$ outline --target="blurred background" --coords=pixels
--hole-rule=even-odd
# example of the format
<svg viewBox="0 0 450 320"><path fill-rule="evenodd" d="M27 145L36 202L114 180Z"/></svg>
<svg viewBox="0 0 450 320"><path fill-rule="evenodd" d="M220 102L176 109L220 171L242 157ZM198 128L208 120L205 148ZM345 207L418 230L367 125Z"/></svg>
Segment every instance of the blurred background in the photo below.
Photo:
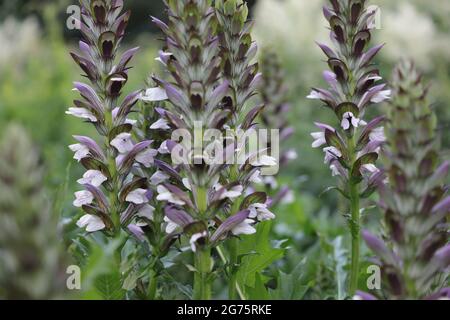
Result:
<svg viewBox="0 0 450 320"><path fill-rule="evenodd" d="M7 125L13 123L20 125L29 136L40 153L44 173L42 187L59 219L72 217L78 213L71 205L76 180L81 174L81 169L72 159L72 154L66 146L72 143L72 134L88 133L92 128L64 114L73 99L72 82L80 79L80 72L69 56L69 51L75 48L79 34L76 30L68 30L66 26L68 6L77 2L66 0L0 0L0 137L4 137ZM294 201L279 208L273 232L273 239L287 239L292 247L282 266L287 273L296 267L306 255L315 255L318 260L330 250L336 252L337 238L346 227L342 209L333 193L321 195L322 191L333 184L328 168L323 165L323 152L311 149L310 133L313 129L313 121L332 122L331 114L306 98L312 86L324 85L321 75L325 65L323 55L313 41L327 41L328 35L322 13L323 0L257 0L249 2L255 22L254 36L262 51L269 48L278 54L285 73L285 82L289 89L289 100L292 106L289 119L296 132L295 137L286 142L286 147L296 148L299 158L283 169L279 181L291 186L295 194ZM450 1L396 0L372 0L371 4L381 6L381 29L374 31L374 41L387 44L378 59L384 78L389 79L393 65L403 57L413 58L424 72L431 85L431 96L439 116L439 128L445 151L450 145L449 127L450 123ZM149 15L166 19L161 0L133 0L124 2L133 11L125 47L139 45L141 50L134 62L126 92L144 88L146 79L150 74L158 72L154 59L161 45L157 29L150 23ZM332 271L334 262L323 257L323 266L312 268L309 272L325 274ZM366 219L370 222L379 213L369 212ZM449 153L444 151L442 157L450 158Z"/></svg>

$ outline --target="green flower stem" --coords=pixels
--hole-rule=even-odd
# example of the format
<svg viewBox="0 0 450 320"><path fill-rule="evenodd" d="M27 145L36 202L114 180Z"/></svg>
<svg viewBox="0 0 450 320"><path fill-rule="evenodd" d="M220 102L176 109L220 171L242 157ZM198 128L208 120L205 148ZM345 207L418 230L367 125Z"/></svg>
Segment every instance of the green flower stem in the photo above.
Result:
<svg viewBox="0 0 450 320"><path fill-rule="evenodd" d="M351 220L350 224L352 241L351 258L351 265L350 286L349 293L353 296L357 289L358 284L359 266L360 244L360 201L358 189L358 184L351 184L350 196L351 206Z"/></svg>
<svg viewBox="0 0 450 320"><path fill-rule="evenodd" d="M351 267L349 289L349 293L352 297L355 293L358 285L359 267L360 245L360 204L359 183L353 181L350 173L349 176L350 207L351 213L350 221L351 241ZM351 164L353 168L355 163L357 155L355 144L355 138L353 134L348 140L348 144L349 148Z"/></svg>
<svg viewBox="0 0 450 320"><path fill-rule="evenodd" d="M228 265L226 264L228 263L221 247L219 246L217 246L216 249L218 254L222 261L224 265ZM238 294L240 299L244 301L247 300L241 288L240 287L239 283L236 282L236 290Z"/></svg>
<svg viewBox="0 0 450 320"><path fill-rule="evenodd" d="M194 300L211 300L212 295L211 291L211 287L210 274L212 268L211 261L211 249L207 247L197 250L195 254L195 270L196 268L194 279L194 294L193 296Z"/></svg>
<svg viewBox="0 0 450 320"><path fill-rule="evenodd" d="M237 249L238 243L238 239L237 238L233 238L229 240L229 246L230 266L231 270L230 274L229 283L229 300L237 300L237 273L235 269L238 263L237 258L238 260Z"/></svg>
<svg viewBox="0 0 450 320"><path fill-rule="evenodd" d="M150 269L149 267L149 278L148 295L148 299L151 300L155 300L156 298L156 294L157 290L158 282L157 272L154 270L154 266L153 265Z"/></svg>
<svg viewBox="0 0 450 320"><path fill-rule="evenodd" d="M211 251L210 247L206 246L197 250L194 257L195 263L194 288L194 300L210 300L212 295L211 288L210 274L212 269L211 260ZM205 216L207 211L207 190L203 187L197 187L197 206L201 217L207 221L207 217Z"/></svg>
<svg viewBox="0 0 450 320"><path fill-rule="evenodd" d="M237 300L240 289L237 282L238 254L238 244L239 238L232 238L228 240L229 258L229 289L228 287L229 293L229 300ZM239 206L241 201L236 200L233 204L232 208L232 212L235 213L239 211ZM233 167L232 174L237 176L239 170L235 167ZM243 296L241 293L241 297Z"/></svg>

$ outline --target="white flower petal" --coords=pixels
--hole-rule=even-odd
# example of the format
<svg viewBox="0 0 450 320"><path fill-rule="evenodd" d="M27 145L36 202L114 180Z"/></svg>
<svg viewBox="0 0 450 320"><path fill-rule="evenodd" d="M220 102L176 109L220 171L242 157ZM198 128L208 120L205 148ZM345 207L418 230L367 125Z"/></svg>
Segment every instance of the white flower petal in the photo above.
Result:
<svg viewBox="0 0 450 320"><path fill-rule="evenodd" d="M152 206L148 204L146 204L142 206L137 213L138 218L139 217L146 218L150 220L153 220L154 216L154 212L155 208Z"/></svg>
<svg viewBox="0 0 450 320"><path fill-rule="evenodd" d="M151 88L146 90L145 94L141 96L141 100L148 102L154 102L167 100L168 98L167 94L165 90L159 87L154 87L156 88Z"/></svg>
<svg viewBox="0 0 450 320"><path fill-rule="evenodd" d="M100 171L96 170L89 170L82 176L84 177L76 181L78 182L78 183L83 185L84 184L90 184L96 187L98 187L102 185L108 179Z"/></svg>
<svg viewBox="0 0 450 320"><path fill-rule="evenodd" d="M132 191L127 195L125 200L128 202L130 202L136 204L143 204L147 202L148 202L148 200L146 196L147 190L145 189L139 188Z"/></svg>
<svg viewBox="0 0 450 320"><path fill-rule="evenodd" d="M170 151L167 146L167 140L163 142L162 143L159 148L158 151L161 154L169 154L170 152Z"/></svg>
<svg viewBox="0 0 450 320"><path fill-rule="evenodd" d="M148 148L147 149L140 153L136 155L135 160L143 165L147 168L149 168L153 165L155 156L158 154L158 151L154 149Z"/></svg>
<svg viewBox="0 0 450 320"><path fill-rule="evenodd" d="M92 215L87 214L83 216L78 220L77 225L78 227L82 228L86 227L86 231L89 232L95 232L103 229L106 227L104 223L99 217Z"/></svg>
<svg viewBox="0 0 450 320"><path fill-rule="evenodd" d="M260 170L256 170L250 177L249 180L250 182L258 184L262 183L261 174Z"/></svg>
<svg viewBox="0 0 450 320"><path fill-rule="evenodd" d="M73 201L73 205L76 207L81 207L84 205L88 205L92 203L94 199L94 197L92 193L86 190L82 190L82 191L75 192L75 197L77 198Z"/></svg>
<svg viewBox="0 0 450 320"><path fill-rule="evenodd" d="M192 191L192 188L190 182L188 178L183 178L182 181L183 185L189 190Z"/></svg>
<svg viewBox="0 0 450 320"><path fill-rule="evenodd" d="M255 167L270 166L276 166L277 164L277 160L273 157L266 155L261 155L259 156L258 156L250 162L251 165Z"/></svg>
<svg viewBox="0 0 450 320"><path fill-rule="evenodd" d="M68 111L66 111L66 114L71 115L72 115L79 118L91 120L89 121L93 122L97 122L97 118L93 115L94 114L87 109L83 108L70 107Z"/></svg>
<svg viewBox="0 0 450 320"><path fill-rule="evenodd" d="M312 147L315 148L321 147L322 145L326 144L325 133L323 132L314 132L310 134L312 136L314 140L312 144Z"/></svg>
<svg viewBox="0 0 450 320"><path fill-rule="evenodd" d="M182 206L186 204L184 201L179 198L174 194L170 192L167 188L161 185L160 184L157 188L158 195L156 199L159 201L166 201L170 203L176 204Z"/></svg>
<svg viewBox="0 0 450 320"><path fill-rule="evenodd" d="M268 209L266 204L256 203L251 205L250 205L248 209L250 210L249 218L255 218L259 221L266 221L271 220L275 218L275 215L269 210Z"/></svg>
<svg viewBox="0 0 450 320"><path fill-rule="evenodd" d="M161 118L150 126L150 129L155 130L169 130L170 128L170 127L167 120Z"/></svg>
<svg viewBox="0 0 450 320"><path fill-rule="evenodd" d="M383 90L379 92L373 97L372 96L371 102L376 103L380 103L386 100L390 99L391 95L391 90Z"/></svg>
<svg viewBox="0 0 450 320"><path fill-rule="evenodd" d="M191 236L190 241L190 245L193 252L196 252L197 247L196 246L197 242L199 239L207 237L208 233L205 231L201 233L197 233Z"/></svg>
<svg viewBox="0 0 450 320"><path fill-rule="evenodd" d="M243 234L248 235L256 233L256 229L251 225L255 222L254 221L250 219L246 219L246 220L242 222L231 230L232 234L236 235L240 235Z"/></svg>
<svg viewBox="0 0 450 320"><path fill-rule="evenodd" d="M164 220L167 224L165 230L166 233L169 234L173 233L179 226L168 218L166 217L164 217Z"/></svg>
<svg viewBox="0 0 450 320"><path fill-rule="evenodd" d="M243 191L243 187L240 185L236 185L238 186L235 186L230 189L223 192L220 198L223 199L227 198L232 199L237 198L241 196Z"/></svg>
<svg viewBox="0 0 450 320"><path fill-rule="evenodd" d="M168 180L169 179L169 175L168 175L163 172L158 170L150 177L150 183L155 186L156 186Z"/></svg>
<svg viewBox="0 0 450 320"><path fill-rule="evenodd" d="M118 153L127 153L131 151L133 149L134 145L131 139L132 135L129 133L121 133L112 140L110 144L114 147L120 152Z"/></svg>
<svg viewBox="0 0 450 320"><path fill-rule="evenodd" d="M75 160L80 161L88 156L90 151L89 152L89 148L82 144L74 144L69 146L70 150L74 152L74 159L77 159Z"/></svg>

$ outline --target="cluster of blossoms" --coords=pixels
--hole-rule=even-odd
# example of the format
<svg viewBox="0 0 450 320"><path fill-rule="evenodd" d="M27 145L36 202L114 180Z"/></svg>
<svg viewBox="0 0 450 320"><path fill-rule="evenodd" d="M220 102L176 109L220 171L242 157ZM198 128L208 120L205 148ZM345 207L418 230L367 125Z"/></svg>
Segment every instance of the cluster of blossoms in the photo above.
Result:
<svg viewBox="0 0 450 320"><path fill-rule="evenodd" d="M166 231L175 236L186 235L193 250L196 254L196 281L201 287L212 267L209 257L210 249L218 245L224 240L239 235L256 233L254 223L275 218L274 214L268 210L269 200L264 192L247 193L248 186L258 179L262 168L277 165L277 161L263 150L249 155L245 155L246 141L239 135L254 126L254 122L263 107L258 106L245 113L246 102L255 94L261 76L258 72L258 65L251 62L256 54L256 46L251 40L249 32L251 24L247 20L248 9L242 1L217 1L215 10L211 0L166 0L166 5L169 17L167 24L153 17L154 23L158 25L165 35L165 50L161 51L157 60L161 62L170 80L153 77L159 87L148 89L144 97L148 101L168 100L165 109L159 109L160 119L152 125L172 133L170 140L164 142L171 155L171 164L158 160L159 174L161 178L157 187L157 200L165 202ZM208 297L208 288L202 287L195 290L198 297ZM219 136L206 137L212 128Z"/></svg>
<svg viewBox="0 0 450 320"><path fill-rule="evenodd" d="M76 193L74 205L83 209L86 214L76 223L88 232L102 231L109 236L118 235L122 227L138 237L142 236L138 228L129 222L136 217L151 220L154 208L147 203L152 196L148 186L147 179L131 174L135 166L148 168L153 165L157 150L151 149L152 141L144 141L137 143L133 142L132 132L135 121L128 118L141 95L140 91L132 93L119 102L121 92L128 79L128 65L138 48L128 50L118 60L117 55L131 12L122 13L123 7L123 0L103 0L89 1L81 1L82 9L82 21L79 21L84 40L79 43L81 54L72 53L73 58L83 71L91 85L75 82L75 89L83 99L74 101L75 107L70 108L67 113L85 120L94 125L102 139L102 144L98 144L94 139L84 136L74 136L78 143L71 145L70 149L75 153L74 157L88 170L78 182L85 189Z"/></svg>
<svg viewBox="0 0 450 320"><path fill-rule="evenodd" d="M320 131L312 133L314 140L312 147L317 148L322 147L325 154L325 163L329 165L333 175L339 177L345 190L339 189L342 194L350 200L351 212L349 219L353 241L352 248L352 276L350 282L350 292L354 293L357 283L360 234L360 198L368 197L374 192L379 181L383 179L383 174L375 165L380 150L385 140L383 129L380 125L383 121L383 117L378 117L367 123L364 119L365 110L372 104L380 103L390 98L391 91L387 89L385 84L380 84L381 79L379 71L372 61L383 45L369 47L371 36L371 28L375 12L366 9L366 0L330 0L331 7L325 6L323 10L325 17L329 23L331 32L330 37L334 45L334 50L324 44L318 44L327 57L330 70L324 71L323 76L329 85L328 89L314 88L308 98L320 100L336 114L340 125L337 129L327 124L315 123Z"/></svg>
<svg viewBox="0 0 450 320"><path fill-rule="evenodd" d="M393 81L393 97L388 109L388 122L386 130L387 142L386 153L386 172L389 178L389 184L379 184L380 206L385 212L385 223L388 229L388 244L367 231L363 233L366 243L378 257L385 283L383 295L390 299L429 299L450 298L450 288L440 289L447 285L445 271L450 265L449 227L447 218L450 212L450 197L445 197L446 191L444 184L449 168L449 161L439 165L438 145L436 137L436 118L427 100L427 88L421 81L422 77L411 62L406 61L399 64L394 72ZM358 296L365 299L375 299L370 294L360 292Z"/></svg>
<svg viewBox="0 0 450 320"><path fill-rule="evenodd" d="M294 129L289 124L288 116L291 107L288 102L288 88L285 83L285 76L279 59L277 54L269 49L265 49L261 54L260 60L262 75L262 80L259 89L260 96L265 107L263 112L260 113L261 126L265 128L276 128L280 130L279 136L279 140L284 142L294 135ZM265 176L262 180L268 190L277 190L273 200L272 207L279 203L290 203L293 199L293 194L287 185L279 187L276 179L272 176ZM296 151L292 149L282 149L280 152L280 167L298 158Z"/></svg>

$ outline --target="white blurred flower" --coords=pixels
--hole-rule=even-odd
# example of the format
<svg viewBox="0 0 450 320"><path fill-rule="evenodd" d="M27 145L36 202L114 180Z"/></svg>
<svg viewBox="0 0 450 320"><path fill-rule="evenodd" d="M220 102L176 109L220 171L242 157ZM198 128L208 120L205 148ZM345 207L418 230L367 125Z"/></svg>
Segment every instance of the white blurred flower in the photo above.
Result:
<svg viewBox="0 0 450 320"><path fill-rule="evenodd" d="M322 61L316 57L322 54L320 49L315 45L315 41L326 42L329 38L329 32L325 29L326 21L322 14L323 1L299 0L259 0L256 5L254 11L255 26L253 32L254 37L257 43L262 47L274 47L280 54L282 59L291 65L298 66L298 70L302 70L302 72L296 72L297 81L309 83L313 83L316 79L318 72L323 69ZM298 58L302 57L300 63Z"/></svg>
<svg viewBox="0 0 450 320"><path fill-rule="evenodd" d="M434 63L434 59L437 55L445 57L450 49L450 41L447 34L440 32L431 15L426 7L437 7L438 11L443 3L447 2L447 17L443 20L448 20L450 12L448 9L448 1L436 1L431 5L424 5L424 1L412 0L398 0L396 1L378 0L373 1L382 7L382 29L375 33L376 41L382 43L388 43L380 54L385 58L392 62L396 62L403 58L410 58L414 60L420 68L429 70L433 68Z"/></svg>
<svg viewBox="0 0 450 320"><path fill-rule="evenodd" d="M41 41L39 22L33 17L29 17L22 21L19 21L12 17L8 17L0 23L0 70L3 71L6 67L11 66L17 67L21 65L26 61L35 55L39 48Z"/></svg>

